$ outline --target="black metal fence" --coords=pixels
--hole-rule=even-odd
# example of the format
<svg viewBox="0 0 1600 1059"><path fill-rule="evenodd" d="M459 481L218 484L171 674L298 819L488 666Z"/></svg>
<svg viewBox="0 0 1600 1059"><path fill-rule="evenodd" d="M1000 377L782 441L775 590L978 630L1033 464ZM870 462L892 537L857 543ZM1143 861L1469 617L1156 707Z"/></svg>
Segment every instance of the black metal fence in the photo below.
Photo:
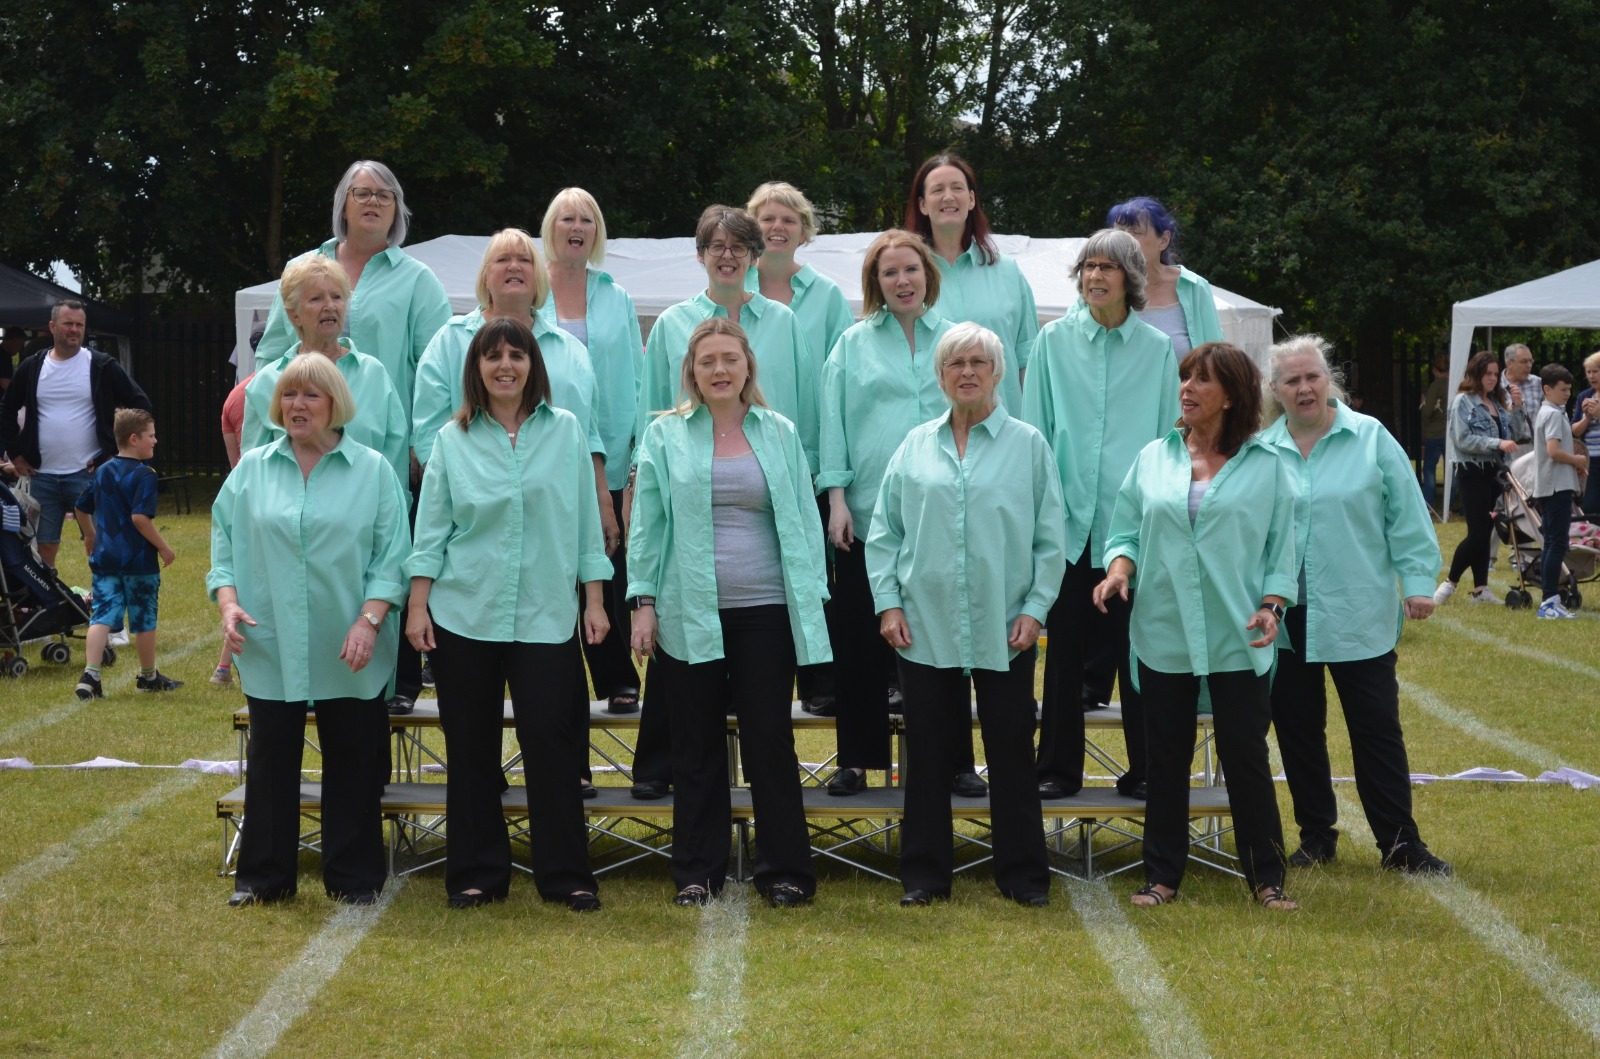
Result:
<svg viewBox="0 0 1600 1059"><path fill-rule="evenodd" d="M163 474L225 474L229 467L219 428L221 405L234 385L234 366L227 360L235 342L235 317L225 311L202 314L171 315L160 318L144 317L133 348L133 368L136 379L150 398L156 415L159 444L154 463Z"/></svg>

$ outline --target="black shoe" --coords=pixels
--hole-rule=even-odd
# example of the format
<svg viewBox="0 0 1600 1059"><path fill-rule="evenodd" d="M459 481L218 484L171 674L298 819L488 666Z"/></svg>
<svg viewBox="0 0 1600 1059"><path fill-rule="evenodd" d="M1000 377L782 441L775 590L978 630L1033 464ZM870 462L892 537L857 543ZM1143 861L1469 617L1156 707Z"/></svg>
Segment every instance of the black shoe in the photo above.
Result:
<svg viewBox="0 0 1600 1059"><path fill-rule="evenodd" d="M341 904L359 906L371 906L377 903L379 896L378 891L372 890L361 890L328 895Z"/></svg>
<svg viewBox="0 0 1600 1059"><path fill-rule="evenodd" d="M681 889L672 900L676 906L683 907L706 906L713 897L706 887L694 883Z"/></svg>
<svg viewBox="0 0 1600 1059"><path fill-rule="evenodd" d="M450 895L448 899L448 907L457 910L481 907L492 903L497 899L495 895L487 892L468 893L464 892Z"/></svg>
<svg viewBox="0 0 1600 1059"><path fill-rule="evenodd" d="M774 883L764 895L770 907L776 908L785 907L797 907L807 904L811 900L800 887L790 883Z"/></svg>
<svg viewBox="0 0 1600 1059"><path fill-rule="evenodd" d="M580 787L581 797L586 800L597 798L599 793L595 785L589 781L580 781Z"/></svg>
<svg viewBox="0 0 1600 1059"><path fill-rule="evenodd" d="M135 688L136 692L162 692L175 690L183 686L183 682L171 678L164 675L157 670L149 678L142 675L136 676Z"/></svg>
<svg viewBox="0 0 1600 1059"><path fill-rule="evenodd" d="M1055 800L1065 798L1069 796L1063 785L1055 780L1039 781L1038 788L1039 797L1043 800Z"/></svg>
<svg viewBox="0 0 1600 1059"><path fill-rule="evenodd" d="M985 798L989 793L989 789L986 783L974 772L961 772L954 776L951 783L952 792L958 796L970 798Z"/></svg>
<svg viewBox="0 0 1600 1059"><path fill-rule="evenodd" d="M904 715L904 700L902 691L899 687L891 686L887 691L887 704L889 713L895 715Z"/></svg>
<svg viewBox="0 0 1600 1059"><path fill-rule="evenodd" d="M101 680L85 670L76 686L75 691L76 697L82 701L89 701L104 698Z"/></svg>
<svg viewBox="0 0 1600 1059"><path fill-rule="evenodd" d="M830 694L818 694L804 700L801 705L803 711L815 716L826 717L835 716L836 708L836 697Z"/></svg>
<svg viewBox="0 0 1600 1059"><path fill-rule="evenodd" d="M656 800L666 797L670 792L670 785L667 781L651 780L636 781L633 785L630 792L633 799L638 800Z"/></svg>
<svg viewBox="0 0 1600 1059"><path fill-rule="evenodd" d="M434 689L436 685L430 659L424 661L420 671L420 683L425 688Z"/></svg>
<svg viewBox="0 0 1600 1059"><path fill-rule="evenodd" d="M261 903L267 903L266 899L248 890L237 890L232 893L227 902L228 907L235 908L246 907Z"/></svg>
<svg viewBox="0 0 1600 1059"><path fill-rule="evenodd" d="M935 900L950 900L950 894L949 890L935 890L913 889L905 892L899 902L902 907L914 907L931 905Z"/></svg>
<svg viewBox="0 0 1600 1059"><path fill-rule="evenodd" d="M1147 801L1148 794L1147 785L1144 780L1135 780L1131 782L1123 782L1129 779L1126 774L1115 783L1118 794L1139 801Z"/></svg>
<svg viewBox="0 0 1600 1059"><path fill-rule="evenodd" d="M1409 874L1422 874L1443 876L1447 877L1453 875L1453 869L1451 865L1431 853L1421 840L1399 843L1382 858L1382 867L1387 870L1394 870Z"/></svg>
<svg viewBox="0 0 1600 1059"><path fill-rule="evenodd" d="M1025 907L1047 907L1049 903L1048 893L1041 891L1023 891L1021 892L1008 893L1004 895L1016 903Z"/></svg>
<svg viewBox="0 0 1600 1059"><path fill-rule="evenodd" d="M640 697L639 690L635 688L625 688L608 697L607 712L616 715L630 715L638 712L640 708Z"/></svg>
<svg viewBox="0 0 1600 1059"><path fill-rule="evenodd" d="M1109 709L1109 704L1100 702L1092 698L1086 698L1081 701L1082 712L1087 713L1100 710Z"/></svg>
<svg viewBox="0 0 1600 1059"><path fill-rule="evenodd" d="M868 783L864 771L858 774L853 768L841 767L836 770L827 783L827 791L830 796L851 796L868 789Z"/></svg>
<svg viewBox="0 0 1600 1059"><path fill-rule="evenodd" d="M398 694L387 701L387 712L393 716L402 716L411 714L415 708L415 700L408 696Z"/></svg>
<svg viewBox="0 0 1600 1059"><path fill-rule="evenodd" d="M1288 865L1299 868L1311 867L1320 864L1334 862L1336 854L1336 846L1331 844L1326 845L1303 842L1299 848L1288 857Z"/></svg>
<svg viewBox="0 0 1600 1059"><path fill-rule="evenodd" d="M568 909L574 912L592 912L601 910L602 906L601 902L596 893L583 891L569 893L564 899Z"/></svg>

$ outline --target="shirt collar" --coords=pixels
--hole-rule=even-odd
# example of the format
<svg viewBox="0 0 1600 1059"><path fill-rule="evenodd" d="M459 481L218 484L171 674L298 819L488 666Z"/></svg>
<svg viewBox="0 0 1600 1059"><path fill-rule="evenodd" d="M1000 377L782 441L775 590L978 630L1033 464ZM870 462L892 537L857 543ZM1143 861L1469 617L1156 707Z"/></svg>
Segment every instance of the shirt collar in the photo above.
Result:
<svg viewBox="0 0 1600 1059"><path fill-rule="evenodd" d="M1130 308L1123 323L1115 328L1107 329L1095 319L1088 305L1080 299L1068 311L1076 315L1077 327L1085 337L1092 341L1102 333L1109 334L1117 334L1124 343L1130 338L1140 322L1137 313Z"/></svg>
<svg viewBox="0 0 1600 1059"><path fill-rule="evenodd" d="M1009 416L1003 403L997 400L995 407L988 416L977 424L976 428L983 429L992 437L997 437ZM950 425L952 410L947 408L936 421L940 432L948 434L953 433L953 429Z"/></svg>
<svg viewBox="0 0 1600 1059"><path fill-rule="evenodd" d="M273 442L269 449L269 456L281 456L293 462L297 462L292 446L292 439L285 433ZM330 456L336 455L348 465L351 461L349 449L351 444L344 430L339 428L340 439L333 450L326 454Z"/></svg>
<svg viewBox="0 0 1600 1059"><path fill-rule="evenodd" d="M374 256L374 260L381 257L391 265L396 265L405 255L404 251L398 246L390 246ZM318 252L324 256L332 258L336 256L339 241L335 239L329 239L321 245Z"/></svg>

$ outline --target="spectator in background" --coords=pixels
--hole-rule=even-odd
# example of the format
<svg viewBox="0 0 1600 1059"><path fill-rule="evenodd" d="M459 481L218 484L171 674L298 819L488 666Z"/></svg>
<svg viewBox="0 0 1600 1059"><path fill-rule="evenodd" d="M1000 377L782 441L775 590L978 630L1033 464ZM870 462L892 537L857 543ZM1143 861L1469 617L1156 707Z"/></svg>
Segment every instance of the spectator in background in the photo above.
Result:
<svg viewBox="0 0 1600 1059"><path fill-rule="evenodd" d="M1600 429L1594 429L1600 417L1600 352L1594 352L1585 358L1583 365L1589 386L1578 394L1577 415L1572 421L1573 435L1584 439L1591 465L1600 454ZM1581 497L1581 505L1586 517L1593 519L1600 516L1600 476L1590 475L1586 480Z"/></svg>
<svg viewBox="0 0 1600 1059"><path fill-rule="evenodd" d="M1564 560L1568 547L1573 502L1584 488L1589 468L1587 452L1573 452L1573 437L1565 405L1571 396L1573 379L1569 370L1558 364L1549 364L1539 373L1543 398L1533 426L1535 482L1534 494L1540 505L1544 538L1541 569L1543 597L1536 616L1542 619L1574 618L1563 605L1560 595Z"/></svg>
<svg viewBox="0 0 1600 1059"><path fill-rule="evenodd" d="M1513 438L1517 443L1517 452L1512 458L1528 453L1532 447L1532 423L1543 401L1542 382L1539 376L1532 373L1533 355L1527 344L1513 343L1505 348L1501 383L1507 392L1512 419Z"/></svg>
<svg viewBox="0 0 1600 1059"><path fill-rule="evenodd" d="M1420 406L1423 449L1421 464L1421 483L1424 499L1430 508L1434 506L1436 495L1436 468L1446 455L1446 433L1450 396L1448 380L1448 355L1439 353L1433 356L1430 367L1431 378L1423 394Z"/></svg>
<svg viewBox="0 0 1600 1059"><path fill-rule="evenodd" d="M22 358L26 335L23 329L16 327L6 327L0 342L0 391L9 388L15 366Z"/></svg>
<svg viewBox="0 0 1600 1059"><path fill-rule="evenodd" d="M40 505L40 520L35 541L41 560L54 568L64 517L90 483L93 468L118 452L112 421L118 407L152 410L148 397L113 357L85 346L86 309L82 301L67 298L52 307L49 327L55 344L23 361L0 402L0 440L19 474L32 479L32 496ZM18 412L26 412L21 427L18 423Z"/></svg>

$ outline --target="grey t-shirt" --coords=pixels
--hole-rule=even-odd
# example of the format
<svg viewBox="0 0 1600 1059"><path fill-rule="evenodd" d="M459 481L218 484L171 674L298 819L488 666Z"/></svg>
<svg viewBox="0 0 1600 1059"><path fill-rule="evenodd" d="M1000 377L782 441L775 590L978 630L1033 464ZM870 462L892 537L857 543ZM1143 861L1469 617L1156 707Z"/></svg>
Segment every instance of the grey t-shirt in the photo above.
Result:
<svg viewBox="0 0 1600 1059"><path fill-rule="evenodd" d="M1568 452L1573 451L1571 426L1564 408L1546 400L1540 404L1533 428L1533 447L1535 478L1535 498L1548 497L1561 490L1577 491L1579 487L1577 471L1573 466L1555 461L1548 453L1547 439L1556 439L1561 449Z"/></svg>
<svg viewBox="0 0 1600 1059"><path fill-rule="evenodd" d="M1174 356L1180 359L1192 349L1191 340L1187 330L1187 321L1180 303L1159 308L1149 307L1137 314L1141 320L1152 325L1172 339Z"/></svg>
<svg viewBox="0 0 1600 1059"><path fill-rule="evenodd" d="M714 458L712 473L712 515L719 610L786 603L781 556L770 491L754 451L739 456Z"/></svg>

